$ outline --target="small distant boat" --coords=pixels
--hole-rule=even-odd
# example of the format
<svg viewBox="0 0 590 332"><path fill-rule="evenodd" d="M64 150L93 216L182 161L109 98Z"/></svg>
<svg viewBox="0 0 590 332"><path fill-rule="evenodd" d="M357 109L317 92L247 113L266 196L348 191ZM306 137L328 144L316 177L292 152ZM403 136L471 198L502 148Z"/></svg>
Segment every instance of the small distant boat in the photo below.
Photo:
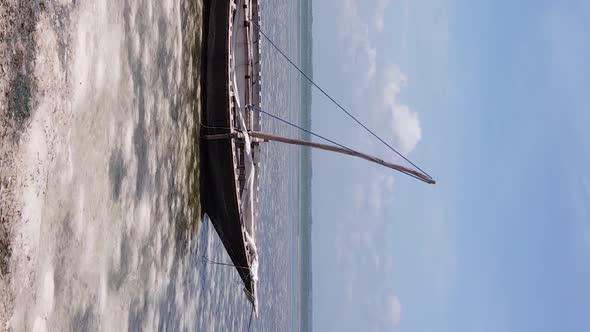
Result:
<svg viewBox="0 0 590 332"><path fill-rule="evenodd" d="M261 109L261 37L263 37L307 79L317 88L319 87L280 50L260 29L260 9L258 0L210 0L205 3L204 19L206 30L205 57L206 61L204 93L205 105L202 115L201 141L202 161L202 187L207 194L201 195L203 211L208 215L244 285L244 290L248 299L252 303L254 313L258 314L257 284L258 280L258 256L256 244L256 224L259 183L260 147L261 142L273 141L321 149L361 158L395 170L431 184L436 183L430 176L423 172L385 161L381 159L349 148L309 132L331 143L325 144L274 135L262 131L260 117L264 114L277 118ZM390 148L394 149L355 119L362 126ZM334 102L320 87L320 91Z"/></svg>

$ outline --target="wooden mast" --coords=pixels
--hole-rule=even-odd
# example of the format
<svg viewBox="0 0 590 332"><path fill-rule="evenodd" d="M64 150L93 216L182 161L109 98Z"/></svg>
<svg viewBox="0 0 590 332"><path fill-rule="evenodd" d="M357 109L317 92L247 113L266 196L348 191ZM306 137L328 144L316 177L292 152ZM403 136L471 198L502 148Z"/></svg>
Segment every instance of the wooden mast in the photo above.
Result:
<svg viewBox="0 0 590 332"><path fill-rule="evenodd" d="M280 142L288 144L305 146L340 153L364 159L403 173L411 175L428 184L436 184L435 180L422 173L397 164L391 163L370 155L346 148L344 148L337 146L313 142L289 138L256 131L249 131L249 136L257 138L267 140Z"/></svg>

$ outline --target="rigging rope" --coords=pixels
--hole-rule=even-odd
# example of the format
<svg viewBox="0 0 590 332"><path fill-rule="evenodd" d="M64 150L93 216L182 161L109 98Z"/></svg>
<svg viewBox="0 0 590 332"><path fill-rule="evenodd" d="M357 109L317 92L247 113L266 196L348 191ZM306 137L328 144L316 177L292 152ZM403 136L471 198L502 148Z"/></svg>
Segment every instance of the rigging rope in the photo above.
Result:
<svg viewBox="0 0 590 332"><path fill-rule="evenodd" d="M213 261L209 259L204 255L202 257L203 262L206 263L216 265L229 266L234 267L238 269L251 269L248 267L243 267L228 263L219 262Z"/></svg>
<svg viewBox="0 0 590 332"><path fill-rule="evenodd" d="M246 108L248 109L253 108L258 111L268 116L286 124L292 126L309 134L313 136L321 139L340 147L347 150L354 152L354 150L335 141L327 138L321 135L315 133L302 127L283 119L270 113L269 113L254 105L247 105ZM406 172L402 170L397 170L400 172L411 177L421 181L426 182L425 180L413 174Z"/></svg>
<svg viewBox="0 0 590 332"><path fill-rule="evenodd" d="M249 332L251 327L252 320L254 308L254 305L252 305L250 316L248 327L248 330L247 331Z"/></svg>
<svg viewBox="0 0 590 332"><path fill-rule="evenodd" d="M232 264L226 263L213 261L209 259L204 255L202 255L202 259L204 263L216 265L227 266L232 266L238 268L248 269L250 268L240 267ZM254 308L254 304L252 303L251 311L249 320L248 329L247 331L250 331L252 320ZM236 281L239 282L241 282L241 280Z"/></svg>
<svg viewBox="0 0 590 332"><path fill-rule="evenodd" d="M261 108L254 105L248 105L249 108L253 108L260 112L273 118L288 125L292 126L307 133L308 133L313 136L317 137L335 145L348 150L353 151L353 150L339 143L325 137L321 135L317 134L295 124L281 118L263 110Z"/></svg>
<svg viewBox="0 0 590 332"><path fill-rule="evenodd" d="M409 163L428 177L432 179L430 175L394 148L375 133L348 111L339 103L326 92L317 84L301 69L266 35L260 27L255 21L251 21L261 34L272 46L276 50L304 77L325 96L334 103L337 107L368 132L395 153Z"/></svg>

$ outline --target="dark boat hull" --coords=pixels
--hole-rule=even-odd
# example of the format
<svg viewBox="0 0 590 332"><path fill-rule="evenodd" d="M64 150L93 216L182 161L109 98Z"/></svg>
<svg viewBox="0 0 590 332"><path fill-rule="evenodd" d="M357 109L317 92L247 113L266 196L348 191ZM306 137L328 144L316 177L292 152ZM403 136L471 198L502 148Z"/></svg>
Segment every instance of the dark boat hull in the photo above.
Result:
<svg viewBox="0 0 590 332"><path fill-rule="evenodd" d="M248 256L246 251L237 192L233 148L231 139L222 139L212 140L202 139L201 143L202 159L202 198L203 212L207 214L245 285L247 290L252 293L253 284L250 275ZM202 137L209 134L218 134L229 133L231 125L230 112L229 69L229 23L231 2L227 0L208 0L206 4L204 13L206 29L204 36L206 40L205 61L206 65L205 72L204 107L202 115Z"/></svg>

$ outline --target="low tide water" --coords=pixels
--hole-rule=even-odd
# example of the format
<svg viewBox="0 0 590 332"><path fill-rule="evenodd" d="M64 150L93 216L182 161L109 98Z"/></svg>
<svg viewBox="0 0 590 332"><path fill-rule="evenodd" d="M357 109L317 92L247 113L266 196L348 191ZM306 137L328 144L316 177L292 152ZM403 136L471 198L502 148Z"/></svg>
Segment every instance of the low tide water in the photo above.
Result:
<svg viewBox="0 0 590 332"><path fill-rule="evenodd" d="M10 267L13 294L11 326L17 330L121 330L246 331L251 309L234 268L203 263L202 256L221 263L230 261L209 220L200 218L199 195L208 195L198 189L198 147L200 99L201 1L100 0L47 5L37 19L35 75L38 79L30 122L22 137L19 178L22 219L16 223ZM299 318L298 241L295 235L299 219L298 185L300 149L268 142L262 149L261 190L257 234L261 265L259 289L260 317L252 322L252 330L279 331L290 330ZM263 43L263 109L297 123L300 101L299 83L292 70L267 44ZM289 54L298 55L296 2L277 0L271 4L262 1L263 30ZM264 118L264 130L285 135L298 135L293 130Z"/></svg>

